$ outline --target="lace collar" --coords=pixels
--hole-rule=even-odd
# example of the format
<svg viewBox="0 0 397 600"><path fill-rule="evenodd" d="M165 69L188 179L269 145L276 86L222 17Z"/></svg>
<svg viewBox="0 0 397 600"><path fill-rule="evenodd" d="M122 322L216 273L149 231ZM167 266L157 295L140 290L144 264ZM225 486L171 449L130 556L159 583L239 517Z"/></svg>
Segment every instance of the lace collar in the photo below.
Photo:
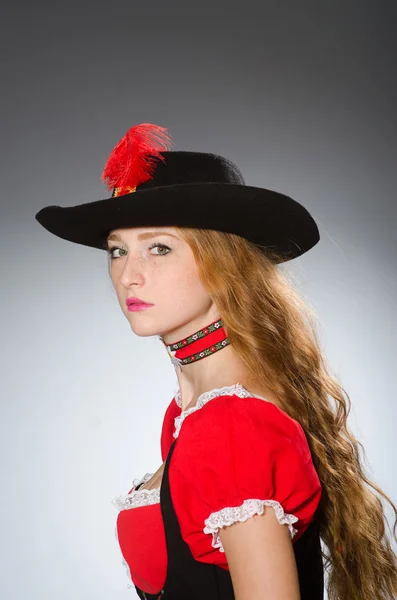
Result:
<svg viewBox="0 0 397 600"><path fill-rule="evenodd" d="M256 397L266 401L269 400L261 396L255 395L246 390L240 383L238 383L231 386L226 386L219 388L215 388L200 395L198 398L195 406L185 410L182 410L181 414L174 419L175 430L172 437L177 438L178 436L183 422L186 417L196 411L202 408L207 402L216 397L228 395L236 395L243 398L246 397ZM175 396L175 403L182 409L181 394L179 389L178 389Z"/></svg>

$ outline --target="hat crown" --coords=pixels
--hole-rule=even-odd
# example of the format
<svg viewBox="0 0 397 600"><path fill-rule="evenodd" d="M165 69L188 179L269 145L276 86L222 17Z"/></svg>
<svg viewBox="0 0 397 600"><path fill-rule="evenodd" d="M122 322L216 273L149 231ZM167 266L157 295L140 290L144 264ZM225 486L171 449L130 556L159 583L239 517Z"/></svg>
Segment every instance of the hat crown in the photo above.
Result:
<svg viewBox="0 0 397 600"><path fill-rule="evenodd" d="M242 174L236 165L230 160L218 155L211 153L188 151L165 151L161 153L165 161L155 158L157 163L153 177L149 180L137 186L136 191L155 187L182 184L213 182L246 185Z"/></svg>

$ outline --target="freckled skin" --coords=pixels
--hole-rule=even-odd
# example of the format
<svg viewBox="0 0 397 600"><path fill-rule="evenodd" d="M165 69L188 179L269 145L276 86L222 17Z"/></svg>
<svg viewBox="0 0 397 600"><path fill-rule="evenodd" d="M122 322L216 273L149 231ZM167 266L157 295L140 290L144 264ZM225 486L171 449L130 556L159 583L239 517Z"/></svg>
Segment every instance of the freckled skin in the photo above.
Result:
<svg viewBox="0 0 397 600"><path fill-rule="evenodd" d="M198 276L197 268L193 254L188 244L180 238L176 239L165 235L159 235L150 239L138 240L138 235L157 229L152 227L113 230L112 234L118 234L123 241L109 241L109 247L121 247L123 252L116 252L110 267L110 275L122 310L135 334L141 336L161 335L168 342L183 338L219 317L218 310L208 295ZM155 304L150 309L143 311L129 312L125 303L126 297L137 296L146 302ZM169 253L160 248L149 248L155 241L171 248ZM161 230L176 234L173 227L162 227Z"/></svg>

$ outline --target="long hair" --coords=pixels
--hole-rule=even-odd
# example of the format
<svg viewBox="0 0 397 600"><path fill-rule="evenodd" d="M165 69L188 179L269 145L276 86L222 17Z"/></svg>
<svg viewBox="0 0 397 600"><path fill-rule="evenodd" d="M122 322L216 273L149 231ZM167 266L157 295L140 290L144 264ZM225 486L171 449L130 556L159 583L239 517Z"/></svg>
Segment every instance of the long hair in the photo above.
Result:
<svg viewBox="0 0 397 600"><path fill-rule="evenodd" d="M281 408L301 425L304 429L323 491L318 511L323 562L327 575L327 589L329 600L390 600L397 597L397 560L385 531L386 518L382 503L375 491L391 504L396 518L396 507L387 495L366 475L359 452L364 447L347 428L347 418L350 411L350 397L330 370L322 353L316 328L317 318L314 309L298 292L277 263L277 255L235 234L203 229L177 228L179 234L191 247L203 285L219 310L230 342L246 366L248 390L250 381L255 381L256 388L270 389L276 396ZM393 528L393 535L396 540L397 518Z"/></svg>

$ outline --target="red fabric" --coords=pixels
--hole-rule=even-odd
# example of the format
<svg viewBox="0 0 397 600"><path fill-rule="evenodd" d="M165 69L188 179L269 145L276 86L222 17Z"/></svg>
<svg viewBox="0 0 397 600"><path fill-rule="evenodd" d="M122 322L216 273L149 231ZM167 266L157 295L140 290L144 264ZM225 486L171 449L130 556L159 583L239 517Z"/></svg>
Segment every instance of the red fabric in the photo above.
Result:
<svg viewBox="0 0 397 600"><path fill-rule="evenodd" d="M129 567L132 582L145 592L153 594L161 590L165 582L167 567L167 554L164 527L161 513L160 504L153 504L124 510L119 513L117 520L117 530L119 543L123 556Z"/></svg>
<svg viewBox="0 0 397 600"><path fill-rule="evenodd" d="M175 430L174 423L174 419L181 414L181 409L176 402L175 397L173 399L167 408L164 416L161 434L160 444L162 461L164 462L168 454L170 448L175 439L173 436Z"/></svg>
<svg viewBox="0 0 397 600"><path fill-rule="evenodd" d="M117 518L117 531L120 548L124 558L129 567L132 582L145 592L154 594L164 587L168 563L167 558L166 542L160 504L147 505L121 511ZM166 410L163 421L160 444L163 463L174 440L173 434L174 430L174 418L181 414L181 409L173 398ZM127 492L131 493L132 489Z"/></svg>
<svg viewBox="0 0 397 600"><path fill-rule="evenodd" d="M195 559L228 569L226 554L212 546L212 535L203 533L204 522L212 513L226 507L240 506L247 499L275 499L280 503L285 513L294 514L299 520L292 525L297 531L292 541L296 542L307 528L313 518L321 497L321 484L313 464L305 433L300 425L275 405L255 397L241 398L236 395L214 397L201 408L187 416L182 424L169 471L169 478L173 504L180 524L182 537L189 546ZM147 592L154 593L162 589L165 581L167 565L165 538L160 509L158 505L134 508L119 513L118 530L120 545L125 559L129 565L133 582ZM174 419L181 411L173 398L165 413L161 439L161 451L163 462L173 441ZM265 506L265 511L275 509Z"/></svg>
<svg viewBox="0 0 397 600"><path fill-rule="evenodd" d="M241 398L235 395L214 398L184 419L173 455L169 476L174 507L180 524L182 537L189 546L195 559L204 562L227 568L226 554L211 546L212 535L203 533L204 522L211 514L224 508L241 506L246 499L275 499L280 503L285 513L293 514L300 520L292 525L298 530L293 539L294 544L307 528L313 517L321 496L321 485L313 464L305 435L301 426L275 405L255 397ZM275 510L269 506L264 510Z"/></svg>

